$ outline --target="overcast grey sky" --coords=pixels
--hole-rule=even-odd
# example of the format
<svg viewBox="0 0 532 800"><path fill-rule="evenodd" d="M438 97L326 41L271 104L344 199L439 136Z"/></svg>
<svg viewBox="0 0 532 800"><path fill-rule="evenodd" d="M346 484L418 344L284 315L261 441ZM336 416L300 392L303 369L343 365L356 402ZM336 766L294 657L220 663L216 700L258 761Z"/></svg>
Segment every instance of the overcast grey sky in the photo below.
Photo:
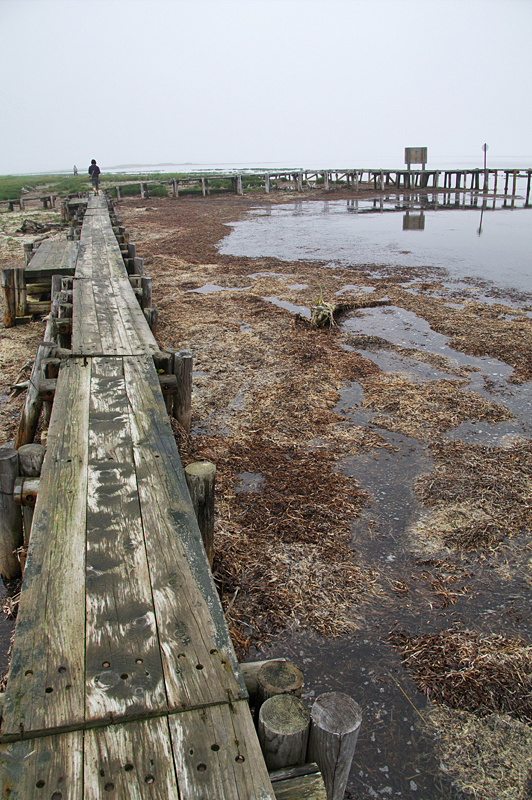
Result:
<svg viewBox="0 0 532 800"><path fill-rule="evenodd" d="M429 161L482 158L481 144L488 141L491 164L511 156L532 167L532 47L532 0L0 0L0 26L2 49L0 87L0 174L79 168L85 169L93 156L103 168L119 164L196 163L279 163L309 167L402 166L405 146L429 146Z"/></svg>

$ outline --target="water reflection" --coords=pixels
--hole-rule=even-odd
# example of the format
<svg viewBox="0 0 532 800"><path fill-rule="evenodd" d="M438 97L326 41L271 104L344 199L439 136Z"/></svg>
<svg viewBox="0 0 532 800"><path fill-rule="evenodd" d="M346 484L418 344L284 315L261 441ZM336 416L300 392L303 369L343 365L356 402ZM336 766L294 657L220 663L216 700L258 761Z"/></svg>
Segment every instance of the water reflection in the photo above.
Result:
<svg viewBox="0 0 532 800"><path fill-rule="evenodd" d="M412 267L427 270L444 270L455 279L465 278L487 281L523 292L530 292L532 285L530 277L532 242L531 207L513 198L462 191L441 193L382 194L373 198L352 198L347 200L307 201L270 207L267 215L264 209L255 209L247 219L233 223L233 230L219 245L223 254L256 258L269 257L287 261L321 261L334 266L374 268L380 266ZM412 230L422 234L413 237Z"/></svg>

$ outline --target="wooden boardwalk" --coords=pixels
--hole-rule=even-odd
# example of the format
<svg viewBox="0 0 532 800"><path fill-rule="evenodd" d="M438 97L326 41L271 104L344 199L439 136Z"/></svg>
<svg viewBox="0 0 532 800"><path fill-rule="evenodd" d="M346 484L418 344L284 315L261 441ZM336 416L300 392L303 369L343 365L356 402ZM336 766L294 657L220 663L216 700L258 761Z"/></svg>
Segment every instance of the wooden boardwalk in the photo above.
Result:
<svg viewBox="0 0 532 800"><path fill-rule="evenodd" d="M153 798L164 800L273 800L274 795L250 714L246 691L205 554L152 357L158 347L133 293L103 197L91 197L83 224L73 286L72 357L63 361L58 377L23 584L0 734L0 787L3 798L59 800Z"/></svg>

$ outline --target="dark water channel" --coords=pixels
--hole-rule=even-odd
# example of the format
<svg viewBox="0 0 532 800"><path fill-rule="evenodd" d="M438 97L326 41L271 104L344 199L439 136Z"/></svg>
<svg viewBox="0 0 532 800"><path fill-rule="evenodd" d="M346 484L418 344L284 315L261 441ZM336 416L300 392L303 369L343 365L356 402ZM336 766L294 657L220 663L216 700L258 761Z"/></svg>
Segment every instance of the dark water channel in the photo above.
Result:
<svg viewBox="0 0 532 800"><path fill-rule="evenodd" d="M428 447L418 440L374 426L374 413L363 408L363 388L357 382L342 389L337 409L348 424L372 428L382 436L387 446L346 459L341 469L369 493L372 501L352 526L352 545L360 562L375 569L381 577L379 591L370 600L353 609L354 634L331 641L294 630L254 657L289 657L305 671L307 701L325 691L342 691L353 697L363 708L363 723L346 796L360 800L385 797L431 800L470 798L441 769L439 750L424 721L432 705L417 690L387 639L390 630L405 630L412 634L432 633L455 626L485 634L498 633L532 640L528 562L531 557L529 538L522 534L488 557L444 551L428 552L419 548L409 531L427 513L414 496L413 481L434 468ZM474 299L491 303L491 288L496 287L500 301L530 311L530 295L515 302L516 293L531 292L532 217L525 208L512 218L510 210L497 207L486 226L494 224L489 266L479 270L489 246L479 251L478 221L471 210L425 210L425 232L407 230L407 236L422 237L432 225L436 234L421 245L404 244L400 214L369 214L353 228L354 212L333 202L312 208L310 203L275 208L265 217L262 210L248 221L240 222L222 244L223 252L241 255L327 261L356 269L363 265L388 263L404 250L405 259L438 270L438 281L457 286L465 279ZM427 322L410 311L391 306L362 310L342 323L346 349L355 349L386 372L402 374L411 382L453 378L452 367L471 369L465 391L476 391L488 400L507 406L515 418L498 424L465 422L448 432L447 438L500 447L532 434L532 384L509 384L512 368L497 359L469 357L450 348L446 337L431 330ZM397 352L393 346L445 357L448 370ZM435 587L434 579L452 575L453 601L446 603ZM357 347L359 336L376 336L393 347ZM295 313L302 313L301 307L282 304ZM513 237L510 257L504 248ZM357 273L357 290L365 283ZM499 216L511 224L498 226ZM470 278L477 274L477 289ZM331 225L334 215L340 222Z"/></svg>

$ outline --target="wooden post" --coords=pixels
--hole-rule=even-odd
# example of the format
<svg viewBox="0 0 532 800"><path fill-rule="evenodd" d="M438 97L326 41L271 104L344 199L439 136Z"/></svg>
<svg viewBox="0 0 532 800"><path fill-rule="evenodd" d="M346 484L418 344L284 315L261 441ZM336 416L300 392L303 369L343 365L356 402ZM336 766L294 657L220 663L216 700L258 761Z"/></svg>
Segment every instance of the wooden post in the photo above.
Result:
<svg viewBox="0 0 532 800"><path fill-rule="evenodd" d="M42 406L42 400L39 395L39 384L41 377L42 360L47 358L56 345L52 342L42 342L39 346L34 362L30 378L24 407L22 413L14 445L16 449L25 444L32 444Z"/></svg>
<svg viewBox="0 0 532 800"><path fill-rule="evenodd" d="M158 310L154 308L144 308L143 311L146 320L154 337L156 336L157 328Z"/></svg>
<svg viewBox="0 0 532 800"><path fill-rule="evenodd" d="M264 179L265 177L265 193L270 193L270 176L269 174L265 174Z"/></svg>
<svg viewBox="0 0 532 800"><path fill-rule="evenodd" d="M205 179L203 176L201 179L201 183L202 195L204 198L206 195Z"/></svg>
<svg viewBox="0 0 532 800"><path fill-rule="evenodd" d="M281 694L292 694L298 697L301 697L304 678L301 670L293 664L285 660L267 660L260 669L257 675L257 702L259 705L271 697Z"/></svg>
<svg viewBox="0 0 532 800"><path fill-rule="evenodd" d="M170 375L175 379L174 366L174 358L172 352L160 351L153 354L154 364L159 375L163 374ZM168 415L172 415L175 396L174 394L169 394L165 398L164 397Z"/></svg>
<svg viewBox="0 0 532 800"><path fill-rule="evenodd" d="M211 570L213 566L214 550L214 511L216 466L210 462L195 462L185 467L185 475L192 503L198 523L204 546Z"/></svg>
<svg viewBox="0 0 532 800"><path fill-rule="evenodd" d="M244 194L242 183L242 175L237 175L236 178L236 193L239 195L243 196Z"/></svg>
<svg viewBox="0 0 532 800"><path fill-rule="evenodd" d="M316 762L321 770L327 791L327 800L343 800L362 719L362 713L359 705L347 695L336 691L319 696L311 709L311 723L308 748L307 760Z"/></svg>
<svg viewBox="0 0 532 800"><path fill-rule="evenodd" d="M36 478L40 476L43 461L45 454L45 448L39 444L29 444L21 446L18 451L19 459L19 467L20 475L29 478ZM27 549L30 537L34 511L34 503L32 504L22 504L22 511L24 528L23 543ZM25 554L24 558L20 558L22 571L24 570L25 560Z"/></svg>
<svg viewBox="0 0 532 800"><path fill-rule="evenodd" d="M258 737L268 770L277 770L305 763L309 734L310 714L303 701L294 695L282 694L269 698L262 706L259 713L258 728Z"/></svg>
<svg viewBox="0 0 532 800"><path fill-rule="evenodd" d="M142 276L141 279L142 296L141 301L141 308L152 308L152 279L148 277Z"/></svg>
<svg viewBox="0 0 532 800"><path fill-rule="evenodd" d="M187 433L190 433L191 425L192 378L193 364L193 359L192 354L188 351L183 350L181 351L174 351L174 372L178 381L178 391L174 401L173 414L174 418L180 423Z"/></svg>
<svg viewBox="0 0 532 800"><path fill-rule="evenodd" d="M140 185L140 193L141 199L147 199L148 197L148 192L147 185L145 182L141 182Z"/></svg>
<svg viewBox="0 0 532 800"><path fill-rule="evenodd" d="M21 565L14 551L21 547L23 543L22 516L20 509L14 502L14 494L15 482L19 475L19 457L16 449L9 447L1 447L0 452L0 574L5 581L21 577Z"/></svg>
<svg viewBox="0 0 532 800"><path fill-rule="evenodd" d="M325 190L329 190L329 172L327 171L325 171L321 174L323 174L324 184L324 188Z"/></svg>
<svg viewBox="0 0 532 800"><path fill-rule="evenodd" d="M16 268L4 268L2 271L2 281L4 312L4 324L6 328L15 326L17 313L17 279L15 275Z"/></svg>
<svg viewBox="0 0 532 800"><path fill-rule="evenodd" d="M239 663L239 667L245 682L251 705L254 705L258 689L258 674L261 668L272 659L267 660ZM286 659L275 659L278 661L286 661Z"/></svg>
<svg viewBox="0 0 532 800"><path fill-rule="evenodd" d="M133 274L144 276L144 258L136 256L133 259L134 270Z"/></svg>

